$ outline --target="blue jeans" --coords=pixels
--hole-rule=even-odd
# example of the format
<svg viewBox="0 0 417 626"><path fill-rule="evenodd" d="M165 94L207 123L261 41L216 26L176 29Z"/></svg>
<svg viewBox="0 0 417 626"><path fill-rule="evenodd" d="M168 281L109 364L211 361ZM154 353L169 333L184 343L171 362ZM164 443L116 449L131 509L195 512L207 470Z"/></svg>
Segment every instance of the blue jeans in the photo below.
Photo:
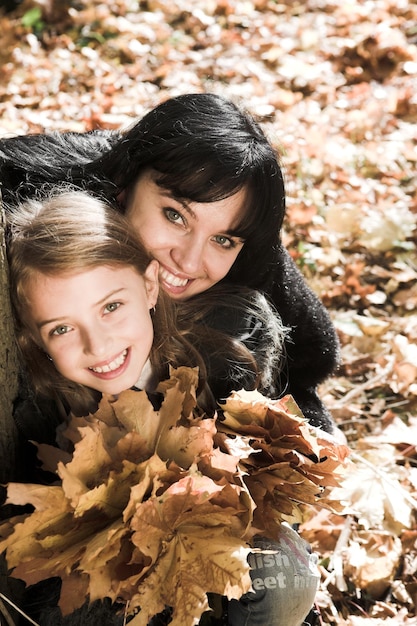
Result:
<svg viewBox="0 0 417 626"><path fill-rule="evenodd" d="M283 524L275 542L261 537L255 538L253 551L249 555L248 560L251 567L252 590L237 600L231 600L228 604L228 625L233 626L300 626L312 607L321 577L317 567L317 556L311 553L309 546L289 525Z"/></svg>

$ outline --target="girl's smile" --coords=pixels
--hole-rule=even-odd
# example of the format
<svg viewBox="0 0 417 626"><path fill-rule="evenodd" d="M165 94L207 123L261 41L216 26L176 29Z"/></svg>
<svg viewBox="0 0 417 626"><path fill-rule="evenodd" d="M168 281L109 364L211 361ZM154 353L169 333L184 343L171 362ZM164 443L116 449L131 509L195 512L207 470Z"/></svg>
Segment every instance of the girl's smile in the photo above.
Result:
<svg viewBox="0 0 417 626"><path fill-rule="evenodd" d="M158 290L158 263L152 260L143 277L132 267L119 265L94 267L81 273L46 274L36 271L27 287L28 313L31 331L36 342L51 358L57 370L66 378L104 393L116 394L135 385L149 356L153 340L153 327L150 310L156 302Z"/></svg>
<svg viewBox="0 0 417 626"><path fill-rule="evenodd" d="M88 369L95 373L99 378L108 379L114 378L118 376L127 368L128 364L128 360L127 358L130 353L128 349L126 349L116 357L109 360L103 362L99 365L94 366L90 366Z"/></svg>

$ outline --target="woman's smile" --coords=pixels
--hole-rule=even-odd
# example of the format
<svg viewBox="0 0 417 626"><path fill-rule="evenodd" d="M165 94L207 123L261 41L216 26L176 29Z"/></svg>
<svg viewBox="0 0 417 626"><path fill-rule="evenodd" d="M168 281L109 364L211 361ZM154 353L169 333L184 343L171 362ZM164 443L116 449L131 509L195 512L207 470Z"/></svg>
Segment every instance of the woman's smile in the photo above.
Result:
<svg viewBox="0 0 417 626"><path fill-rule="evenodd" d="M141 176L129 200L127 208L127 216L138 233L149 253L159 262L160 268L159 275L161 287L174 299L185 299L205 291L224 278L228 273L244 244L244 241L237 233L242 215L242 209L245 205L246 193L243 189L228 197L221 200L207 203L191 202L175 198L166 190L158 186L153 179L153 171L149 170Z"/></svg>
<svg viewBox="0 0 417 626"><path fill-rule="evenodd" d="M176 274L161 265L160 264L159 274L159 278L160 284L164 291L173 297L177 296L178 298L182 293L186 292L189 286L195 279L188 277L183 277Z"/></svg>

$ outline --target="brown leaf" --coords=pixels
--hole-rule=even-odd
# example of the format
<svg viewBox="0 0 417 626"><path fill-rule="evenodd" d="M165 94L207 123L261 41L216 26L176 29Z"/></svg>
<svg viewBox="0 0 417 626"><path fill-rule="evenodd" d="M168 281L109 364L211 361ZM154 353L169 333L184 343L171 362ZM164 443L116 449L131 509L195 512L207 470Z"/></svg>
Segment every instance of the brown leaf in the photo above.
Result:
<svg viewBox="0 0 417 626"><path fill-rule="evenodd" d="M170 487L161 498L154 498L144 503L138 508L131 525L134 532L132 540L142 553L150 556L155 564L132 601L143 607L143 614L137 624L146 624L150 617L166 605L175 607L173 623L191 626L207 607L206 591L238 598L250 587L249 567L246 561L248 550L245 542L238 536L244 534L246 527L239 522L238 513L229 498L220 506L218 496L224 489L205 477L196 474L182 479Z"/></svg>
<svg viewBox="0 0 417 626"><path fill-rule="evenodd" d="M287 396L277 401L271 401L257 392L240 391L232 394L223 405L225 420L219 424L219 428L248 434L253 451L246 449L247 455L241 458L240 464L245 475L244 480L257 507L254 513L254 523L260 533L273 537L279 524L283 520L294 523L302 520L302 510L299 505L319 503L333 508L322 489L337 486L340 480L338 474L345 465L349 449L309 426L292 397Z"/></svg>

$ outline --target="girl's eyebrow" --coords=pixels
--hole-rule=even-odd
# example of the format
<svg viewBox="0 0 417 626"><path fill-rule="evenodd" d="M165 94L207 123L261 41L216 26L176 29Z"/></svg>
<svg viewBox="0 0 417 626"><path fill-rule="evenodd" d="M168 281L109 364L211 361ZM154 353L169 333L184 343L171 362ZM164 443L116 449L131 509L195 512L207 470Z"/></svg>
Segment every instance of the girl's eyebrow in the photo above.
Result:
<svg viewBox="0 0 417 626"><path fill-rule="evenodd" d="M96 302L93 306L99 306L109 299L116 295L125 290L125 287L121 287L114 290L105 295L103 298ZM61 316L59 317L50 319L42 321L37 323L36 326L39 330L44 326L50 324L59 322L61 320L65 319L65 316Z"/></svg>

